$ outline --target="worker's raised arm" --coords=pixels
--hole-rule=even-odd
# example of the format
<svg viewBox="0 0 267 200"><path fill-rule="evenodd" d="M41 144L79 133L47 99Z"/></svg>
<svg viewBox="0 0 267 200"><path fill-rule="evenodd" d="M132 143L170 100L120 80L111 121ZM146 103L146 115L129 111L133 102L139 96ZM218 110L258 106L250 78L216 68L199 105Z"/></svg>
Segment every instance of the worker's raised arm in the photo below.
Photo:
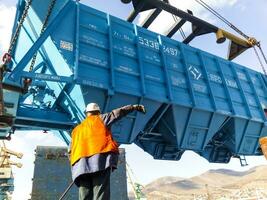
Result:
<svg viewBox="0 0 267 200"><path fill-rule="evenodd" d="M134 111L138 111L144 113L144 115L146 111L144 106L142 105L127 105L113 110L109 113L106 113L102 115L102 118L104 123L107 127L111 128L112 124L114 123L123 117L130 113Z"/></svg>

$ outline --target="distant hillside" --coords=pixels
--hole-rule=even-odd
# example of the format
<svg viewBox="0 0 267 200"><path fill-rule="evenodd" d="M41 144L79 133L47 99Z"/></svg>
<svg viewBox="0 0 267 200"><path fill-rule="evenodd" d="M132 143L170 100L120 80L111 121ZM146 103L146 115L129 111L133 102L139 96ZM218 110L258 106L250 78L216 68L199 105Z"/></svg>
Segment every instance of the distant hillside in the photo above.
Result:
<svg viewBox="0 0 267 200"><path fill-rule="evenodd" d="M240 199L244 198L251 199L267 199L267 165L256 167L244 172L239 172L225 169L211 170L199 176L193 177L189 179L185 179L176 177L166 177L160 178L156 180L145 186L144 192L148 200L175 200L206 199L218 199L222 200L231 199Z"/></svg>

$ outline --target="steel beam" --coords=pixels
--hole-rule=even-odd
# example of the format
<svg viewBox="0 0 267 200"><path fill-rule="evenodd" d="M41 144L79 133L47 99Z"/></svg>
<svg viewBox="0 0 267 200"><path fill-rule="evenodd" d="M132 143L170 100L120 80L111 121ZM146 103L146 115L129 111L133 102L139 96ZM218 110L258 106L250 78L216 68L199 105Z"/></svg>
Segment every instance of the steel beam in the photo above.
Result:
<svg viewBox="0 0 267 200"><path fill-rule="evenodd" d="M199 34L196 34L195 30L193 30L193 33L188 37L184 43L188 43L195 37L203 34L212 33L210 32L216 33L220 29L214 25L207 22L179 9L163 1L157 0L143 0L144 4L149 4L159 9L165 10L167 12L183 19L192 23L192 25L198 28L203 33ZM230 40L233 41L239 45L244 46L248 48L254 46L250 44L249 41L243 39L223 30L224 36Z"/></svg>
<svg viewBox="0 0 267 200"><path fill-rule="evenodd" d="M173 6L163 1L157 0L142 0L148 4L154 5L156 7L174 15L192 23L193 24L200 27L205 28L205 29L210 31L216 33L218 29L219 28L207 22L192 15Z"/></svg>
<svg viewBox="0 0 267 200"><path fill-rule="evenodd" d="M152 122L147 124L149 124L149 127L145 128L145 133L149 133L149 132L153 131L153 130L156 126L162 117L168 109L170 106L170 104L165 104L161 106L151 119L150 121Z"/></svg>
<svg viewBox="0 0 267 200"><path fill-rule="evenodd" d="M50 59L49 58L49 57L46 50L45 50L44 46L41 46L38 52L39 52L42 58L50 67L50 69L52 65L53 67L53 65ZM35 39L36 40L37 40L39 36L35 28L33 22L32 24L32 20L28 17L27 16L27 20L29 24L31 30L34 35ZM33 41L29 34L27 34L29 38L30 38L33 43L34 43L34 39ZM25 32L27 31L25 28ZM79 5L78 3L77 7ZM55 71L54 69L53 71Z"/></svg>
<svg viewBox="0 0 267 200"><path fill-rule="evenodd" d="M180 17L178 22L177 20L174 25L165 33L166 36L170 38L185 24L186 20L181 18ZM187 12L191 15L193 15L193 12L191 10L187 10ZM175 20L177 16L174 16L174 18Z"/></svg>
<svg viewBox="0 0 267 200"><path fill-rule="evenodd" d="M48 56L47 57L46 49L45 51L44 47L41 47L38 51L38 52L42 58L43 59L43 63L42 61L44 67L42 68L41 73L45 73L46 69L47 69L47 65L52 66L52 64ZM33 44L34 42L34 41L32 37L30 35L27 30L23 25L22 27L28 37L31 41ZM35 39L39 38L38 37L37 33L36 32L34 28L33 30L33 26L30 25L31 29L36 38ZM38 66L39 64L33 69L34 73L37 69L38 71ZM28 20L29 24L31 24L31 22L29 18Z"/></svg>
<svg viewBox="0 0 267 200"><path fill-rule="evenodd" d="M204 29L200 27L193 27L193 32L183 40L183 43L187 44L191 42L195 37L206 34L211 33L211 31L209 30Z"/></svg>
<svg viewBox="0 0 267 200"><path fill-rule="evenodd" d="M141 26L145 28L148 28L153 22L161 12L163 10L158 8L156 9L150 13L144 21L142 25Z"/></svg>
<svg viewBox="0 0 267 200"><path fill-rule="evenodd" d="M71 1L69 1L62 9L54 19L47 27L45 31L43 33L37 40L23 57L16 67L11 73L9 77L10 79L15 80L20 78L20 74L27 65L30 60L37 51L43 44L50 34L56 29L57 25L61 22L64 17L69 11L73 5L76 5Z"/></svg>
<svg viewBox="0 0 267 200"><path fill-rule="evenodd" d="M186 21L187 20L182 19L181 18L179 22L174 24L174 26L169 29L165 34L166 36L170 38L183 26Z"/></svg>
<svg viewBox="0 0 267 200"><path fill-rule="evenodd" d="M145 1L143 1L139 2L139 3L135 9L131 12L127 19L128 22L133 22L135 18L136 18L139 13L139 11L140 13L145 5Z"/></svg>
<svg viewBox="0 0 267 200"><path fill-rule="evenodd" d="M57 106L58 106L61 101L62 103L63 98L67 95L65 93L69 94L71 92L75 85L71 83L67 83L69 84L65 84L65 85L58 96L55 102L54 103L52 108L55 109L56 107Z"/></svg>
<svg viewBox="0 0 267 200"><path fill-rule="evenodd" d="M71 83L73 82L73 78L70 76L62 76L47 74L38 73L28 72L22 72L21 75L21 77L35 79L48 81L60 83L59 82L67 83Z"/></svg>
<svg viewBox="0 0 267 200"><path fill-rule="evenodd" d="M59 133L62 138L67 145L71 144L70 143L70 139L65 135L67 134L69 134L61 130L59 130ZM69 135L69 137L70 137L70 136Z"/></svg>
<svg viewBox="0 0 267 200"><path fill-rule="evenodd" d="M53 130L63 130L67 131L72 129L75 124L71 119L71 117L69 114L52 110L53 109L44 109L28 107L24 106L20 106L18 109L16 118L14 122L14 126L15 128L24 129L31 129L48 130L52 129Z"/></svg>
<svg viewBox="0 0 267 200"><path fill-rule="evenodd" d="M25 7L26 2L25 1L21 1L21 0L17 3L16 8L16 12L13 24L14 24L12 31L12 35L11 38L13 38L15 33L18 26L18 23L17 23L20 19L22 14ZM12 59L14 57L13 54L14 53L13 50L16 49L17 44L17 40L16 43L15 43L11 52Z"/></svg>

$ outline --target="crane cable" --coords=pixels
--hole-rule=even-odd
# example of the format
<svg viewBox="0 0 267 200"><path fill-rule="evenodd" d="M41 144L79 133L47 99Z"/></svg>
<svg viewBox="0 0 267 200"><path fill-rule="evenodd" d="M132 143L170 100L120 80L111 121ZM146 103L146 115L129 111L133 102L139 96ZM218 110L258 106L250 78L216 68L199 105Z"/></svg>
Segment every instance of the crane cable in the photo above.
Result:
<svg viewBox="0 0 267 200"><path fill-rule="evenodd" d="M183 27L179 28L179 31L183 39L187 38L186 37L184 32L182 28ZM172 16L175 22L178 22L177 16L172 14Z"/></svg>
<svg viewBox="0 0 267 200"><path fill-rule="evenodd" d="M32 3L32 0L27 0L29 1L26 1L25 7L23 11L22 15L16 28L14 35L11 40L10 45L8 49L8 54L10 55L12 54L13 48L18 38L21 28L22 27L26 17L27 17L29 9Z"/></svg>
<svg viewBox="0 0 267 200"><path fill-rule="evenodd" d="M39 38L42 35L46 28L48 24L49 19L53 9L56 2L56 0L51 0L50 4L49 4L47 12L45 17L43 23L40 33ZM29 71L30 72L32 72L37 59L37 54L38 56L37 51L33 56L30 64ZM30 78L26 78L25 80L24 78L24 90L27 91L30 84L31 84L32 80Z"/></svg>
<svg viewBox="0 0 267 200"><path fill-rule="evenodd" d="M26 18L28 14L29 9L32 3L32 0L27 0L23 12L16 28L14 35L11 40L10 45L8 49L7 53L5 53L2 59L4 63L5 64L6 64L11 61L11 55L14 47L19 36L20 31ZM43 33L48 23L49 18L51 14L53 8L55 4L56 0L51 0L47 13L44 20L40 35ZM31 63L30 70L31 72L36 59L36 55L34 55Z"/></svg>
<svg viewBox="0 0 267 200"><path fill-rule="evenodd" d="M201 5L209 11L214 15L217 17L231 28L241 35L242 36L248 40L251 38L243 32L234 25L220 14L210 6L202 0L194 0Z"/></svg>
<svg viewBox="0 0 267 200"><path fill-rule="evenodd" d="M179 29L179 31L183 39L187 38L186 37L186 36L181 26ZM173 14L172 15L172 16L175 22L178 22L177 16Z"/></svg>
<svg viewBox="0 0 267 200"><path fill-rule="evenodd" d="M11 55L14 47L19 36L20 31L24 21L28 14L28 11L32 2L32 0L27 0L26 3L20 19L17 26L13 36L10 43L8 50L2 57L2 62L4 63L0 65L0 115L2 116L4 113L4 107L3 84L2 80L3 81L4 72L9 70L7 66L11 61L12 59Z"/></svg>
<svg viewBox="0 0 267 200"><path fill-rule="evenodd" d="M263 51L261 46L260 41L257 45L257 46L259 49L266 64L267 64L267 60L266 56Z"/></svg>
<svg viewBox="0 0 267 200"><path fill-rule="evenodd" d="M261 47L260 42L258 42L257 46L259 49L262 56L264 60L266 65L267 65L267 60L265 55ZM260 64L265 75L267 76L267 74L264 66L262 62L260 57L258 56L257 55L258 59L258 60ZM256 55L258 54L257 50L254 46L255 52L257 52Z"/></svg>
<svg viewBox="0 0 267 200"><path fill-rule="evenodd" d="M48 7L47 13L43 22L42 29L41 27L40 36L41 36L45 30L48 24L49 19L53 9L56 2L56 0L51 0L51 1ZM30 73L32 71L36 61L37 57L37 53L36 52L33 56L29 69Z"/></svg>
<svg viewBox="0 0 267 200"><path fill-rule="evenodd" d="M27 17L30 6L31 6L32 0L28 0L27 2L26 0L25 6L20 19L17 26L13 36L11 39L11 41L7 52L3 55L2 59L3 63L0 68L1 72L0 82L1 80L2 82L2 76L5 70L6 72L7 68L7 64L11 62L12 58L11 55L14 47L19 36L19 35L21 28L22 27L26 17Z"/></svg>
<svg viewBox="0 0 267 200"><path fill-rule="evenodd" d="M256 48L253 46L254 51L256 55L256 57L257 57L260 64L264 73L264 75L267 75L266 71L262 62Z"/></svg>
<svg viewBox="0 0 267 200"><path fill-rule="evenodd" d="M202 0L194 0L198 3L205 8L222 21L235 31L245 38L248 42L253 44L254 43L259 49L262 56L264 60L266 65L267 65L267 59L262 49L260 42L256 40L255 39L250 37L243 32L233 24L225 18L210 6ZM265 68L258 53L256 48L252 45L254 49L254 51L261 66L262 70L266 76L267 74Z"/></svg>

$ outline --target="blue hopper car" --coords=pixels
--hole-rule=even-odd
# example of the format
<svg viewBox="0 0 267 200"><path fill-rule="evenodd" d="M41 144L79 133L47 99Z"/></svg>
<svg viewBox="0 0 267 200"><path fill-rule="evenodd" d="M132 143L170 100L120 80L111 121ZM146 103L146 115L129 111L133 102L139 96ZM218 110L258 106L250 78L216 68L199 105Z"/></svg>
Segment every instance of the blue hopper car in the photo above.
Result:
<svg viewBox="0 0 267 200"><path fill-rule="evenodd" d="M1 129L3 134L12 127L16 130L57 130L66 141L69 139L68 132L84 118L85 105L90 102L97 102L105 113L115 108L128 104L143 104L147 110L146 115L135 112L115 124L112 131L115 139L122 144L129 144L134 143L157 159L179 160L185 150L191 150L206 158L209 162L226 163L233 157L243 155L262 155L258 142L259 138L267 135L266 120L264 109L267 104L267 92L266 77L260 73L169 38L71 0L63 0L57 1L53 9L44 32L40 34L50 1L33 0L26 19L20 31L13 52L13 61L9 71L4 75L4 83L14 86L22 86L23 80L31 79L31 85L26 93L4 90L5 107L8 115L13 117L13 123L5 129ZM26 2L20 0L18 4L16 18L14 25L13 36ZM36 63L31 66L31 60L36 52Z"/></svg>

